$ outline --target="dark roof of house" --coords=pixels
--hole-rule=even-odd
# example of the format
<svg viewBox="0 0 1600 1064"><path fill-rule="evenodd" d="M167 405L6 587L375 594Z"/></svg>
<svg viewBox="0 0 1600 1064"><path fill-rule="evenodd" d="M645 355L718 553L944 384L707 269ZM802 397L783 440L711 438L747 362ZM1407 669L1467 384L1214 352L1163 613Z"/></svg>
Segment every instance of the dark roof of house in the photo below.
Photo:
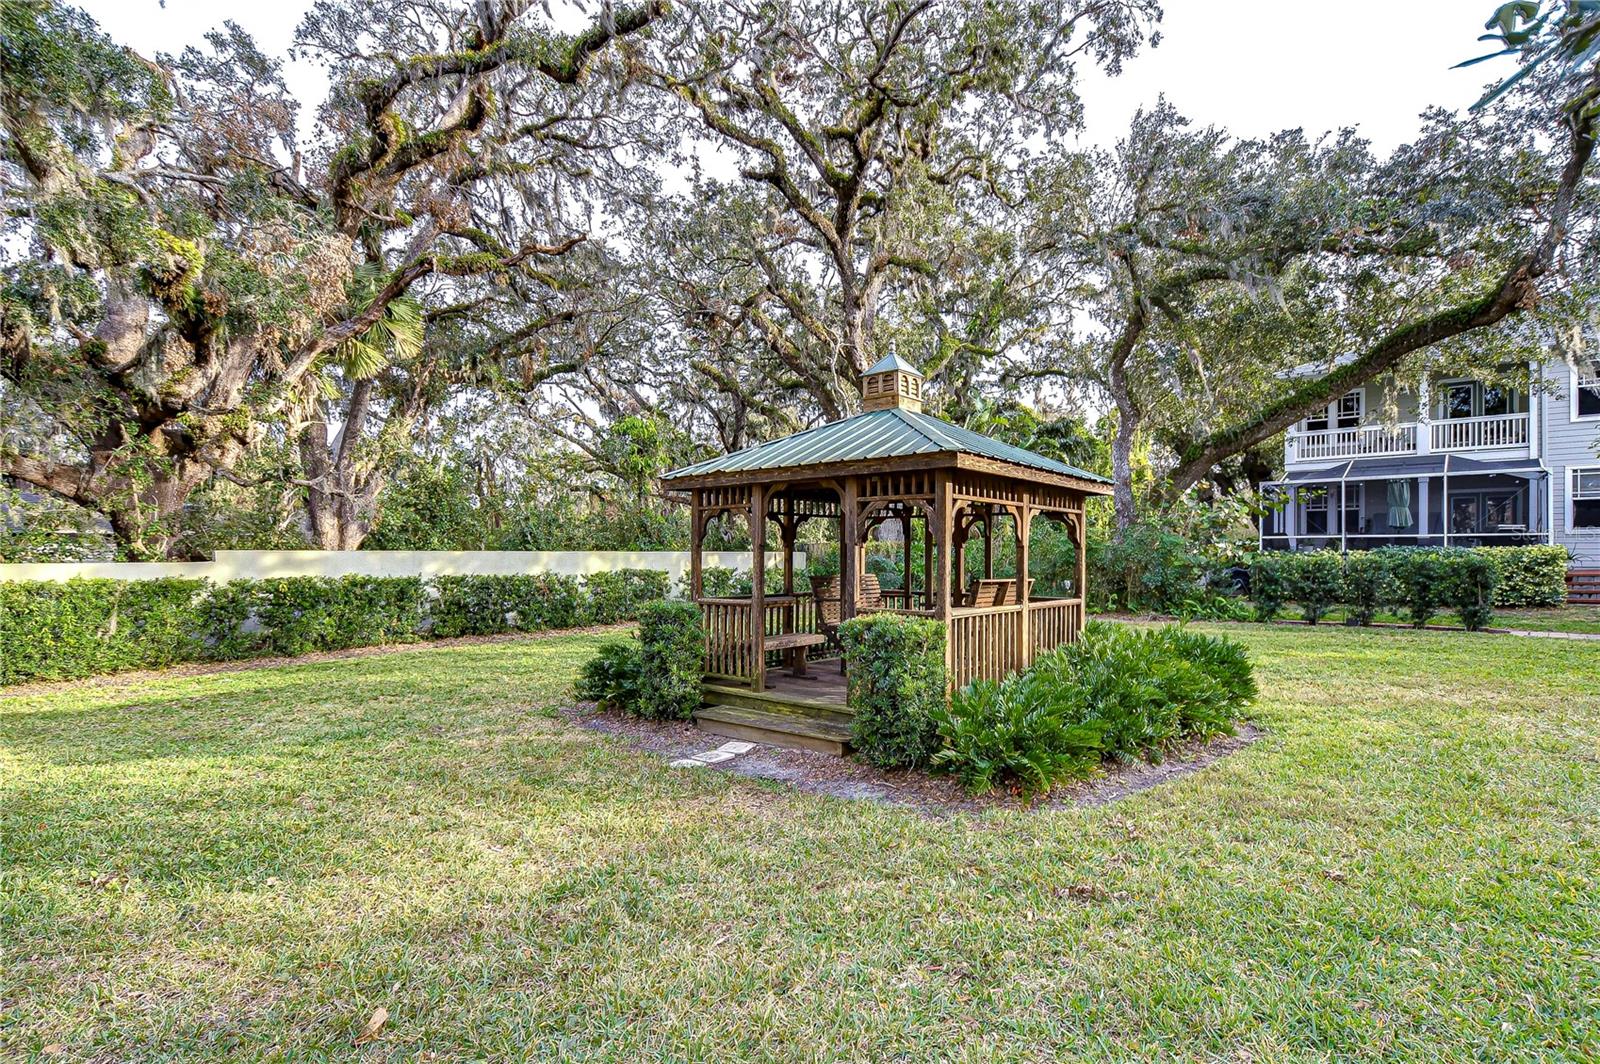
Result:
<svg viewBox="0 0 1600 1064"><path fill-rule="evenodd" d="M1110 483L1106 478L1018 447L1013 446L926 414L895 408L867 412L665 473L663 480L711 475L944 453L968 454L1097 483Z"/></svg>
<svg viewBox="0 0 1600 1064"><path fill-rule="evenodd" d="M1502 461L1487 461L1470 459L1454 454L1434 454L1349 460L1330 467L1312 470L1296 470L1285 476L1283 483L1324 483L1344 481L1393 479L1423 476L1505 474L1525 476L1545 471L1539 459L1513 459Z"/></svg>

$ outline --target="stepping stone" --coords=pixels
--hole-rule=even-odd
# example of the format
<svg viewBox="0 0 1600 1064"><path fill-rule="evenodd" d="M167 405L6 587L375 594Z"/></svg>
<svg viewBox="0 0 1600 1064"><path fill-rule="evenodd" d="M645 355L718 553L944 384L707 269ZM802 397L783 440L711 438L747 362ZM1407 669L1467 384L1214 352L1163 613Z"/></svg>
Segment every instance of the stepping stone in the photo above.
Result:
<svg viewBox="0 0 1600 1064"><path fill-rule="evenodd" d="M706 763L692 758L684 758L669 762L669 767L682 768L691 768L708 767Z"/></svg>
<svg viewBox="0 0 1600 1064"><path fill-rule="evenodd" d="M691 755L692 759L705 764L714 764L733 759L736 754L719 749L699 753Z"/></svg>
<svg viewBox="0 0 1600 1064"><path fill-rule="evenodd" d="M727 742L718 747L718 751L726 752L732 755L741 755L747 753L755 749L756 744L752 742L735 740Z"/></svg>

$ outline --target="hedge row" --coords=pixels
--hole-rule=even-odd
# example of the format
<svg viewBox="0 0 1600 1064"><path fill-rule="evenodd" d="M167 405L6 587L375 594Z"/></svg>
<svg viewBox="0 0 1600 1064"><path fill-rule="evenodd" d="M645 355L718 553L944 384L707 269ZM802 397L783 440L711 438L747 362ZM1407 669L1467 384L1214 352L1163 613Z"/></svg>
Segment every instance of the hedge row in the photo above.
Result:
<svg viewBox="0 0 1600 1064"><path fill-rule="evenodd" d="M665 597L669 584L666 574L651 570L622 570L577 577L548 574L524 576L290 578L213 584L180 578L145 581L88 580L0 583L0 684L82 677L133 668L157 668L188 661L216 661L279 656L458 635L529 631L632 620L643 603Z"/></svg>
<svg viewBox="0 0 1600 1064"><path fill-rule="evenodd" d="M1251 570L1251 594L1259 621L1272 621L1290 601L1299 604L1303 620L1316 625L1334 605L1348 607L1350 624L1370 625L1379 609L1386 607L1405 613L1416 627L1424 626L1444 606L1455 610L1468 630L1483 628L1492 618L1501 571L1488 551L1462 548L1385 548L1343 556L1333 551L1257 555Z"/></svg>

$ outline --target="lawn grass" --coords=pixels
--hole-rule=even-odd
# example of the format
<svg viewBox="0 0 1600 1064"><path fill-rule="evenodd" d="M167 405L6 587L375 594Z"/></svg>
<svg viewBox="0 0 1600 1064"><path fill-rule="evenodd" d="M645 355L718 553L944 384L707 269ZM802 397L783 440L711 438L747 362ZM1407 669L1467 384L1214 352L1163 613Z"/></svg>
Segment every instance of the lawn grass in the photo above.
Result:
<svg viewBox="0 0 1600 1064"><path fill-rule="evenodd" d="M1246 642L1261 669L1264 739L1205 770L1105 807L931 818L910 810L808 795L707 770L676 770L550 713L599 638L583 636L411 652L316 664L74 687L0 700L0 805L6 861L0 903L0 1059L26 1059L55 1044L65 1059L920 1060L1586 1060L1600 1049L1600 644L1411 632L1201 625ZM377 1042L353 1048L361 1024L381 1004L391 1017Z"/></svg>

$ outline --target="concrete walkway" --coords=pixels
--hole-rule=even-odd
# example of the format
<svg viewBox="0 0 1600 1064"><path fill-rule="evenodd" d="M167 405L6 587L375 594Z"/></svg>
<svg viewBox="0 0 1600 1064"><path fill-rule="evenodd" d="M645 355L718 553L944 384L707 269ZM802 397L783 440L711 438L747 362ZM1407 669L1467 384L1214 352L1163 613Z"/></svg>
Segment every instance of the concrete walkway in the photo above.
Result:
<svg viewBox="0 0 1600 1064"><path fill-rule="evenodd" d="M1600 633L1585 633L1493 628L1488 628L1484 631L1499 634L1507 634L1524 637L1564 639L1586 641L1600 640Z"/></svg>

